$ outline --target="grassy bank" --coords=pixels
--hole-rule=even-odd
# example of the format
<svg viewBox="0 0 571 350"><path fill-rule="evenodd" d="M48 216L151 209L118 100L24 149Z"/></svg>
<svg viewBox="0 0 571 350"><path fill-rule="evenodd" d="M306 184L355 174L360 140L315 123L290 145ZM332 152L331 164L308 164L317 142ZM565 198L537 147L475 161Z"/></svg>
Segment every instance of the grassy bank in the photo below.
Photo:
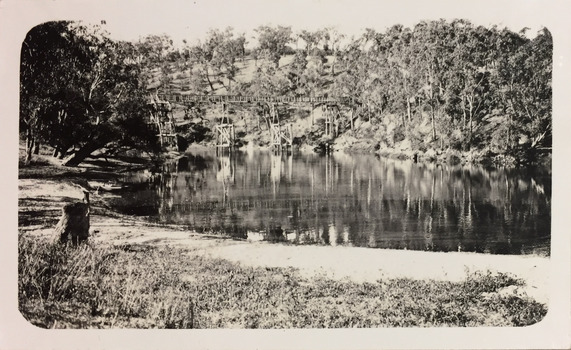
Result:
<svg viewBox="0 0 571 350"><path fill-rule="evenodd" d="M511 326L529 325L540 321L547 312L546 306L529 299L499 292L507 287L520 285L524 282L502 273L471 273L462 282L419 281L405 278L380 280L375 283L361 283L333 280L322 277L303 278L297 269L289 268L246 267L239 264L194 254L192 250L165 246L157 247L131 245L117 246L95 243L80 248L62 247L29 235L19 235L19 307L24 317L37 326L48 328L103 328L116 327L139 328L299 328L344 327Z"/></svg>

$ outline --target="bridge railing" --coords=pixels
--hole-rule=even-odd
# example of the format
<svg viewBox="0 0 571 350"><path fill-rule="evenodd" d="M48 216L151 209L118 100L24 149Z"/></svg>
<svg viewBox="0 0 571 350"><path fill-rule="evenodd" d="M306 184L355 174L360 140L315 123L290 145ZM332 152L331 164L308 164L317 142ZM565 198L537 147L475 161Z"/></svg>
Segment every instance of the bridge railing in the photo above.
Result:
<svg viewBox="0 0 571 350"><path fill-rule="evenodd" d="M161 100L176 103L194 102L195 103L221 103L225 102L232 103L243 103L270 102L276 103L280 102L287 103L343 103L349 101L351 98L340 97L342 98L322 97L301 97L279 96L250 96L228 95L201 95L179 94L167 94L163 93L156 96Z"/></svg>

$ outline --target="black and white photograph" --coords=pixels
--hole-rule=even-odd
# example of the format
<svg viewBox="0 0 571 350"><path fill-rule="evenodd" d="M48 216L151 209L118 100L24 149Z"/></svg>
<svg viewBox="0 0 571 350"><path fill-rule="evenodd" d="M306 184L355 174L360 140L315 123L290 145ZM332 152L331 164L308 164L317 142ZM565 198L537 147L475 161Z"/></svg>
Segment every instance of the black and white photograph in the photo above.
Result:
<svg viewBox="0 0 571 350"><path fill-rule="evenodd" d="M361 0L59 1L0 2L3 144L4 184L2 251L7 284L2 289L0 348L237 348L241 349L518 348L568 348L571 344L570 273L567 166L568 161L570 27L560 13L570 8L565 2L517 1L375 1Z"/></svg>

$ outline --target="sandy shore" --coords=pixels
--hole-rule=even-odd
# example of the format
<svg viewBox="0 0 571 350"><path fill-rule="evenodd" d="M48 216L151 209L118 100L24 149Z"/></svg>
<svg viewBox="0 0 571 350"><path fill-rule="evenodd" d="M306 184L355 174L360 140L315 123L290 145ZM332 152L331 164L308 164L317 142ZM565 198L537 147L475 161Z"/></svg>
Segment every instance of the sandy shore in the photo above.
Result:
<svg viewBox="0 0 571 350"><path fill-rule="evenodd" d="M549 298L550 259L545 257L529 256L492 255L472 253L449 253L346 247L314 246L298 246L261 242L251 242L207 236L187 231L175 226L166 227L148 224L131 218L115 218L99 215L91 215L91 238L93 242L116 244L132 244L171 245L187 249L189 254L199 254L212 257L221 258L251 266L284 267L298 268L303 275L310 276L321 275L337 279L348 279L357 282L374 282L379 279L402 277L414 279L430 279L448 281L462 281L466 276L466 271L487 271L509 273L523 279L527 284L523 287L509 290L505 292L529 296L540 302L547 303ZM50 199L50 206L57 206L58 202L82 197L80 190L72 186L49 180L19 179L20 201L35 198ZM31 227L20 227L21 231L41 235L51 235L51 228Z"/></svg>

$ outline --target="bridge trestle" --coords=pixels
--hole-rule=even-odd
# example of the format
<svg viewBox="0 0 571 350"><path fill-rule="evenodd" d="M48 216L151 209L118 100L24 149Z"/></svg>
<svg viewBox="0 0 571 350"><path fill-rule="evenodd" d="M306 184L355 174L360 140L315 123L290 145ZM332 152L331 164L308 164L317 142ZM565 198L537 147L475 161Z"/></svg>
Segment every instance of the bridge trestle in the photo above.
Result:
<svg viewBox="0 0 571 350"><path fill-rule="evenodd" d="M338 104L329 104L321 106L324 113L325 121L325 136L332 137L336 137L339 132L339 121L341 114Z"/></svg>
<svg viewBox="0 0 571 350"><path fill-rule="evenodd" d="M290 124L282 130L278 112L275 104L270 104L270 111L271 121L270 125L271 143L271 147L275 150L280 150L284 147L292 147L293 141L293 136L292 125Z"/></svg>
<svg viewBox="0 0 571 350"><path fill-rule="evenodd" d="M170 103L167 101L152 101L151 103L150 124L154 126L158 133L157 136L158 136L161 147L171 147L178 148L178 143L175 129L175 125L172 113L172 109Z"/></svg>
<svg viewBox="0 0 571 350"><path fill-rule="evenodd" d="M227 107L225 103L221 103L221 108L222 118L220 124L215 126L216 134L216 140L217 138L216 145L218 147L231 147L234 145L235 137L235 131L233 123L231 123L230 119L227 114Z"/></svg>

